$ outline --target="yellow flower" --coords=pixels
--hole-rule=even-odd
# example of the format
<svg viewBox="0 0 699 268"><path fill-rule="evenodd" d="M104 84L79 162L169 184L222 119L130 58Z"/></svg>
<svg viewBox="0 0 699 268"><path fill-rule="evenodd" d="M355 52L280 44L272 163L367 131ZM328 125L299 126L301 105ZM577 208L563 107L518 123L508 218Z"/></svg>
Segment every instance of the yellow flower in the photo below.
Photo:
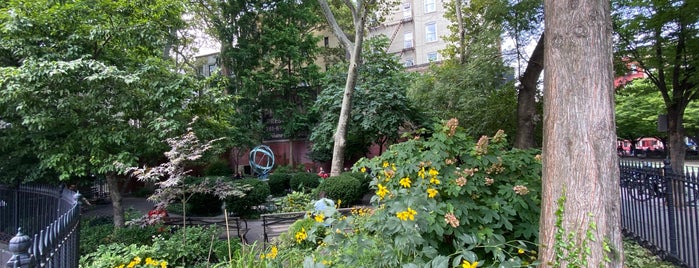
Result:
<svg viewBox="0 0 699 268"><path fill-rule="evenodd" d="M121 265L116 268L124 268L125 266L126 265L122 264Z"/></svg>
<svg viewBox="0 0 699 268"><path fill-rule="evenodd" d="M169 264L165 261L163 261L160 263L161 267L162 268L167 268L167 264Z"/></svg>
<svg viewBox="0 0 699 268"><path fill-rule="evenodd" d="M386 161L384 161L382 166L385 168L389 166L389 163Z"/></svg>
<svg viewBox="0 0 699 268"><path fill-rule="evenodd" d="M465 260L463 260L462 264L462 268L476 268L478 266L478 262L476 261L472 263L469 262Z"/></svg>
<svg viewBox="0 0 699 268"><path fill-rule="evenodd" d="M442 182L440 180L435 177L433 177L430 179L430 183L437 185L438 185Z"/></svg>
<svg viewBox="0 0 699 268"><path fill-rule="evenodd" d="M423 167L421 167L420 171L418 173L418 177L422 178L423 180L425 177L425 168Z"/></svg>
<svg viewBox="0 0 699 268"><path fill-rule="evenodd" d="M412 221L416 218L414 217L417 213L416 211L411 208L407 208L407 210L405 211L397 212L396 215L400 220L407 221L408 219Z"/></svg>
<svg viewBox="0 0 699 268"><path fill-rule="evenodd" d="M436 169L432 168L429 171L429 175L432 177L436 177L439 173Z"/></svg>
<svg viewBox="0 0 699 268"><path fill-rule="evenodd" d="M278 253L278 248L276 246L272 246L269 253L266 254L266 258L271 259L277 258L276 257Z"/></svg>
<svg viewBox="0 0 699 268"><path fill-rule="evenodd" d="M389 193L388 189L384 186L380 184L378 184L378 189L376 193L380 198L381 199L382 199L386 196L385 195Z"/></svg>
<svg viewBox="0 0 699 268"><path fill-rule="evenodd" d="M305 228L302 228L301 231L300 231L295 234L295 238L297 243L300 243L307 238L307 234Z"/></svg>
<svg viewBox="0 0 699 268"><path fill-rule="evenodd" d="M405 177L401 179L399 183L401 183L399 184L405 188L410 188L411 186L411 181L409 177Z"/></svg>
<svg viewBox="0 0 699 268"><path fill-rule="evenodd" d="M397 171L396 165L395 164L391 164L391 168L393 171Z"/></svg>
<svg viewBox="0 0 699 268"><path fill-rule="evenodd" d="M523 249L519 248L518 250L518 254L524 254L525 251Z"/></svg>
<svg viewBox="0 0 699 268"><path fill-rule="evenodd" d="M438 191L437 190L432 188L429 188L427 189L428 197L433 198L438 194Z"/></svg>
<svg viewBox="0 0 699 268"><path fill-rule="evenodd" d="M365 167L361 167L360 170L360 172L365 173L366 172L366 168Z"/></svg>
<svg viewBox="0 0 699 268"><path fill-rule="evenodd" d="M314 218L316 222L321 223L324 221L324 214L323 213L315 215L315 217Z"/></svg>

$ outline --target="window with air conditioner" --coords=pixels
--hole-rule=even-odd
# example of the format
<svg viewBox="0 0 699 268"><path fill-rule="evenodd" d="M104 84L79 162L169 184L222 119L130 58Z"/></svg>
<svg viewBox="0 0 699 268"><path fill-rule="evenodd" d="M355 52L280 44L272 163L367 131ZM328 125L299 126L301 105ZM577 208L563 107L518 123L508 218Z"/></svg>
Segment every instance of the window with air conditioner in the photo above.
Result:
<svg viewBox="0 0 699 268"><path fill-rule="evenodd" d="M404 34L404 47L405 49L414 47L413 46L413 34L412 32L408 32Z"/></svg>

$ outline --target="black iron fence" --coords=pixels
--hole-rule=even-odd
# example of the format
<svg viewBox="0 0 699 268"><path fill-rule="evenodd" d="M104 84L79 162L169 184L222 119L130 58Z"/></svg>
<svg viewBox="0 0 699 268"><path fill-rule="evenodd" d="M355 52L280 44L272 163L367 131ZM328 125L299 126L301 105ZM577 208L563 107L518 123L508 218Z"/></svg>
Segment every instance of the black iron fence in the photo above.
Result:
<svg viewBox="0 0 699 268"><path fill-rule="evenodd" d="M630 161L620 161L621 202L622 218L621 222L624 233L663 258L684 267L699 267L699 181L696 169L685 169L682 175L673 171L668 160L663 163L657 163Z"/></svg>
<svg viewBox="0 0 699 268"><path fill-rule="evenodd" d="M0 267L78 267L79 251L79 242L80 196L74 192L62 187L42 186L12 186L0 185Z"/></svg>

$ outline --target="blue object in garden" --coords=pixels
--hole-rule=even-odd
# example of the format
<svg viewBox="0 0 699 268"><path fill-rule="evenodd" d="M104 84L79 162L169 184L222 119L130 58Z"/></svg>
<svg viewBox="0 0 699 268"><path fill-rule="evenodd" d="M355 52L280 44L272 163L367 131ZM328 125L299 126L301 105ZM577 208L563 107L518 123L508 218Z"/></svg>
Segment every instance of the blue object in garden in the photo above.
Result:
<svg viewBox="0 0 699 268"><path fill-rule="evenodd" d="M266 179L268 175L272 169L274 165L274 156L273 152L269 146L263 145L258 145L250 151L249 158L249 163L251 167L253 174L258 174L259 179Z"/></svg>

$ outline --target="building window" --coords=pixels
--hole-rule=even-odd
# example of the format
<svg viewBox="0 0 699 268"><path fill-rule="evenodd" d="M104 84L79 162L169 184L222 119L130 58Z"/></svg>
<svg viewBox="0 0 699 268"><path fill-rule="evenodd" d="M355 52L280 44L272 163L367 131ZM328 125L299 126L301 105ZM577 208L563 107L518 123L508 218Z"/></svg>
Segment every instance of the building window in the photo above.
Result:
<svg viewBox="0 0 699 268"><path fill-rule="evenodd" d="M432 42L437 41L436 24L433 22L426 24L426 41L428 42Z"/></svg>
<svg viewBox="0 0 699 268"><path fill-rule="evenodd" d="M404 34L404 48L412 48L413 46L413 34L412 32L408 32Z"/></svg>
<svg viewBox="0 0 699 268"><path fill-rule="evenodd" d="M412 58L409 58L405 60L404 65L406 67L410 67L414 65L414 62Z"/></svg>
<svg viewBox="0 0 699 268"><path fill-rule="evenodd" d="M208 65L208 75L212 75L215 74L216 70L217 70L217 66L214 64L210 65Z"/></svg>
<svg viewBox="0 0 699 268"><path fill-rule="evenodd" d="M425 13L429 13L437 11L436 10L436 5L435 0L425 0L424 4L425 8Z"/></svg>
<svg viewBox="0 0 699 268"><path fill-rule="evenodd" d="M403 3L403 17L406 18L411 18L412 16L411 8L411 4L409 3Z"/></svg>
<svg viewBox="0 0 699 268"><path fill-rule="evenodd" d="M437 61L438 59L438 53L436 52L431 52L427 53L427 60L430 62Z"/></svg>

